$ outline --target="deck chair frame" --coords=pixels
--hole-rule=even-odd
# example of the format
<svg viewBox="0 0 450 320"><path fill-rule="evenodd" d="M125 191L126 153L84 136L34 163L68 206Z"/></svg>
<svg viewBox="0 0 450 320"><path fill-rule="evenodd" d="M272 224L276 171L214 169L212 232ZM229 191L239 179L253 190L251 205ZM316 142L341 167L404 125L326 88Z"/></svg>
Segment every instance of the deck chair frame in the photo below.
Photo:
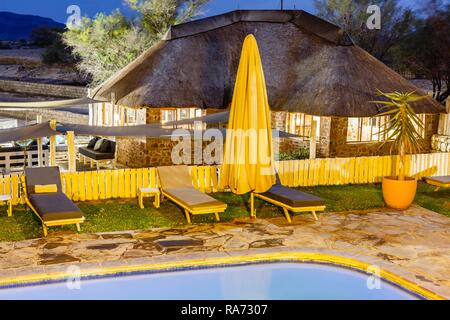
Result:
<svg viewBox="0 0 450 320"><path fill-rule="evenodd" d="M448 188L450 187L450 183L447 183L436 181L431 178L425 178L426 183L430 185L432 185L436 187L434 191L436 192L438 191L442 188Z"/></svg>
<svg viewBox="0 0 450 320"><path fill-rule="evenodd" d="M255 207L254 202L255 197L275 205L282 208L285 216L289 224L293 221L289 212L296 213L311 212L316 222L318 219L316 212L325 210L326 206L313 206L297 207L293 207L263 195L252 192L250 198L250 206L251 216L256 218L256 211Z"/></svg>
<svg viewBox="0 0 450 320"><path fill-rule="evenodd" d="M85 217L74 219L65 219L48 221L44 221L39 214L29 199L26 184L26 177L22 174L21 179L22 195L27 205L39 219L42 225L44 236L45 238L48 234L48 227L68 225L75 224L79 233L82 227L79 225L85 221Z"/></svg>
<svg viewBox="0 0 450 320"><path fill-rule="evenodd" d="M191 219L191 215L213 214L214 214L216 221L220 222L220 216L219 214L224 212L227 209L213 210L209 208L200 209L194 210L190 208L183 203L178 200L167 193L162 189L161 190L161 201L163 201L165 197L167 198L183 209L187 221L190 225L192 223Z"/></svg>

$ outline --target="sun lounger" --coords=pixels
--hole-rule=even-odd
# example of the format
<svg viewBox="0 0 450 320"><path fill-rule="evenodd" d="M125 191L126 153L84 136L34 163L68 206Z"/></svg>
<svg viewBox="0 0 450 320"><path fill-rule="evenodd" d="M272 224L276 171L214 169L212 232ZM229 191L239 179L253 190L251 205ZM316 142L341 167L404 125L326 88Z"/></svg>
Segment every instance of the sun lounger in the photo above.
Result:
<svg viewBox="0 0 450 320"><path fill-rule="evenodd" d="M315 220L318 220L316 212L325 210L325 201L319 197L290 188L283 186L278 176L277 177L277 182L271 189L264 193L259 194L255 193L251 193L251 212L252 216L256 217L256 210L254 204L254 197L259 198L282 208L288 222L292 223L291 217L289 212L297 213L302 212L311 212Z"/></svg>
<svg viewBox="0 0 450 320"><path fill-rule="evenodd" d="M178 205L184 210L187 221L191 224L191 215L208 214L214 214L217 221L220 221L219 213L223 213L228 208L226 204L213 198L210 196L199 191L193 187L192 180L188 166L171 166L167 167L157 167L162 196L166 197Z"/></svg>
<svg viewBox="0 0 450 320"><path fill-rule="evenodd" d="M41 221L43 226L44 236L47 236L47 227L56 226L72 224L76 224L78 232L80 229L80 225L85 219L81 211L63 192L61 182L60 171L58 167L44 167L42 168L25 168L25 177L22 177L22 190L27 204L38 217Z"/></svg>
<svg viewBox="0 0 450 320"><path fill-rule="evenodd" d="M425 181L429 184L435 186L437 186L436 187L435 191L439 191L441 187L442 188L446 188L450 187L450 176L438 176L434 177L425 177Z"/></svg>

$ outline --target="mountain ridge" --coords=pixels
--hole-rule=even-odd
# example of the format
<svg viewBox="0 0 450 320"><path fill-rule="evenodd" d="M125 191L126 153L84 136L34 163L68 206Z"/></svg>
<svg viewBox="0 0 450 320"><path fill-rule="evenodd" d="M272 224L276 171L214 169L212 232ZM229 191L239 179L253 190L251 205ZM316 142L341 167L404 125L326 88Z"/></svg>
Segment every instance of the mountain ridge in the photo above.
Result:
<svg viewBox="0 0 450 320"><path fill-rule="evenodd" d="M5 11L0 11L0 40L8 41L29 40L33 29L40 27L61 28L65 28L64 24L57 22L52 19L36 15L31 15L19 14L11 12Z"/></svg>

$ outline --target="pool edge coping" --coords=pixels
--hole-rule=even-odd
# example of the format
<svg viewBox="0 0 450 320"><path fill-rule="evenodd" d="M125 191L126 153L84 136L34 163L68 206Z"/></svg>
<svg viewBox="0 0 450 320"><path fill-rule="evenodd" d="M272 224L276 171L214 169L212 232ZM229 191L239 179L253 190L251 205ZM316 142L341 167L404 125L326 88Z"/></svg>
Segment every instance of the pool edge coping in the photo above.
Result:
<svg viewBox="0 0 450 320"><path fill-rule="evenodd" d="M118 274L141 272L155 272L174 271L182 269L213 267L218 267L230 265L240 265L254 263L265 263L284 262L288 261L302 263L322 263L354 269L370 274L370 268L372 264L364 262L354 258L345 257L334 254L296 251L297 252L258 253L243 255L238 254L230 256L210 257L173 261L166 261L146 263L131 265L125 265L95 268L86 270L80 270L79 277L84 278L99 276L111 276ZM70 273L60 271L17 276L0 279L0 289L4 288L30 285L53 281L63 281L74 276ZM434 292L383 268L378 268L380 277L385 280L428 300L447 300L444 297Z"/></svg>

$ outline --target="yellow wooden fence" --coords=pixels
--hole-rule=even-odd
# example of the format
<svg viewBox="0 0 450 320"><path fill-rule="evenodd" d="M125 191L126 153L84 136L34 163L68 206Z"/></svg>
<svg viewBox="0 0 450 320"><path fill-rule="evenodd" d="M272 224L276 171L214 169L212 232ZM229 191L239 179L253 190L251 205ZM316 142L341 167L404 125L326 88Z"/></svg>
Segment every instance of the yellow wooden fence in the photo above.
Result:
<svg viewBox="0 0 450 320"><path fill-rule="evenodd" d="M277 163L279 174L283 184L290 187L330 185L361 184L380 182L383 176L398 175L398 156L381 156L379 157L333 158L305 160L281 161ZM158 187L156 168L144 168L142 169L125 169L67 173L62 174L63 189L67 196L74 201L82 201L101 200L119 198L136 198L138 187ZM419 179L425 176L431 176L450 175L450 153L434 153L430 154L421 154L408 156L406 166L407 174ZM214 166L196 166L191 168L191 172L194 186L201 191L209 193L219 191L218 184L220 172L220 167ZM0 194L12 194L14 204L24 203L20 194L19 175L0 176Z"/></svg>

